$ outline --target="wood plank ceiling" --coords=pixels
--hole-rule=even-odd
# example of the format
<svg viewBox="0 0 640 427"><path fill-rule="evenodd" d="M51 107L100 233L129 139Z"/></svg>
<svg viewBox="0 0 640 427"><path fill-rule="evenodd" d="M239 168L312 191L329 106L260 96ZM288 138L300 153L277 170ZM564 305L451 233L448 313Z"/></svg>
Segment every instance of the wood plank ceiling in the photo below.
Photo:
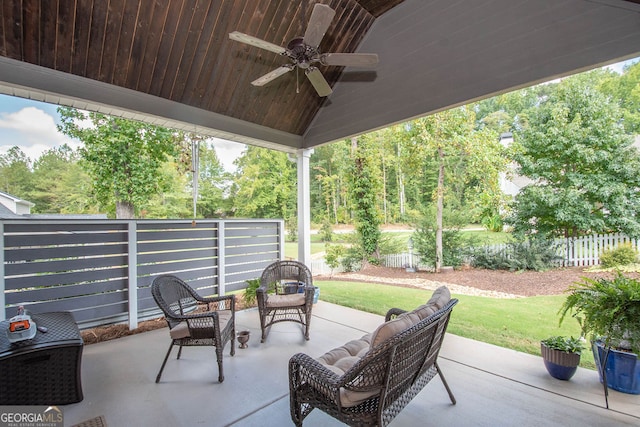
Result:
<svg viewBox="0 0 640 427"><path fill-rule="evenodd" d="M229 40L228 33L237 30L282 46L295 37L303 34L315 1L265 0L108 0L24 0L20 1L3 1L0 19L0 55L28 63L122 87L297 135L303 134L324 100L316 94L303 73L290 72L265 87L254 87L248 82L286 63L286 59L274 53ZM322 52L354 52L376 18L404 0L334 0L327 3L336 11L336 15L320 46ZM322 72L332 87L339 77L343 67L323 67Z"/></svg>
<svg viewBox="0 0 640 427"><path fill-rule="evenodd" d="M0 92L127 117L290 152L303 148L310 148L507 91L619 61L640 56L640 0L181 0L2 0L0 8ZM381 61L373 71L323 66L319 68L334 91L326 98L319 97L303 74L291 71L262 87L251 86L253 80L287 63L286 57L229 39L229 32L239 31L281 46L304 33L315 2L329 5L337 12L320 45L321 52L377 52Z"/></svg>

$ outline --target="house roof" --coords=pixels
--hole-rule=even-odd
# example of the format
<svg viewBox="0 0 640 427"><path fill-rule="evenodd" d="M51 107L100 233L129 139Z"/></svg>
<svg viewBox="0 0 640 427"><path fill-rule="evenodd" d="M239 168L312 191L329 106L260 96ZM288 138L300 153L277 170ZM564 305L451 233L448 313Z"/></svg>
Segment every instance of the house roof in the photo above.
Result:
<svg viewBox="0 0 640 427"><path fill-rule="evenodd" d="M5 4L0 12L0 92L110 114L290 152L331 142L490 96L640 55L640 0L429 0L321 0L315 1L249 0L140 0L24 1ZM281 55L229 39L228 33L236 30L280 46L303 34L315 2L326 3L337 12L320 45L321 52L362 52L379 54L379 65L373 70L324 66L319 67L334 92L328 97L319 97L302 73L289 72L261 88L250 85L253 80L287 62Z"/></svg>

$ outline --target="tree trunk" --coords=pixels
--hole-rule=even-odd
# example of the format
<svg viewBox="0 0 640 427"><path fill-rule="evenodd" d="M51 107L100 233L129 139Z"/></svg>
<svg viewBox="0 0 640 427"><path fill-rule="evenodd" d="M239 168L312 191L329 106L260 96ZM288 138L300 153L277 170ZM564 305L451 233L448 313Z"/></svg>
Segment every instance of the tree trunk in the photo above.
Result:
<svg viewBox="0 0 640 427"><path fill-rule="evenodd" d="M397 170L398 190L399 205L400 215L403 220L405 216L405 191L403 178L403 174L401 164L401 160L400 151L401 147L399 143L397 145L397 162L398 166Z"/></svg>
<svg viewBox="0 0 640 427"><path fill-rule="evenodd" d="M437 196L436 230L436 251L435 270L438 274L441 271L443 254L443 245L442 241L443 235L443 204L444 182L444 152L441 146L438 149L438 157L439 169L438 173Z"/></svg>
<svg viewBox="0 0 640 427"><path fill-rule="evenodd" d="M116 219L134 219L134 205L130 202L116 201Z"/></svg>
<svg viewBox="0 0 640 427"><path fill-rule="evenodd" d="M382 193L383 197L383 210L384 224L388 224L387 198L386 181L386 168L385 159L383 155L382 158L382 167L383 177L382 181L383 187Z"/></svg>

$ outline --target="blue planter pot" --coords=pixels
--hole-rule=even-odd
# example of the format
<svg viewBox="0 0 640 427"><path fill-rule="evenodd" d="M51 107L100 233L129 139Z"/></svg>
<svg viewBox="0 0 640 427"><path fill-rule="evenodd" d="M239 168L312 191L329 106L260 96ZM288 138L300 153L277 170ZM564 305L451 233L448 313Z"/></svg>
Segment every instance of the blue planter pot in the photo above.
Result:
<svg viewBox="0 0 640 427"><path fill-rule="evenodd" d="M568 380L577 372L577 367L569 367L556 364L546 360L544 362L545 366L550 375L555 378L561 380Z"/></svg>
<svg viewBox="0 0 640 427"><path fill-rule="evenodd" d="M607 358L606 367L607 386L611 389L630 394L640 394L640 361L637 355L633 353L620 351L611 349ZM601 341L592 342L592 350L600 378L600 382L604 383L602 372L602 364L605 359L605 350Z"/></svg>
<svg viewBox="0 0 640 427"><path fill-rule="evenodd" d="M565 352L550 348L541 343L541 352L545 366L549 374L553 377L560 380L568 380L576 373L580 360L580 354Z"/></svg>

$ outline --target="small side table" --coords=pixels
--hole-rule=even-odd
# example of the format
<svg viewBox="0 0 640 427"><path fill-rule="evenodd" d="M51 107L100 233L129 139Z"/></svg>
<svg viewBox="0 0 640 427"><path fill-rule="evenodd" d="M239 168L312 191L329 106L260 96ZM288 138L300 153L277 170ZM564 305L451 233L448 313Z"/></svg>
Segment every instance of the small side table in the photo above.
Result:
<svg viewBox="0 0 640 427"><path fill-rule="evenodd" d="M79 402L83 399L81 380L81 362L83 343L79 330L70 312L50 312L52 313L30 314L36 325L48 328L46 333L38 332L33 339L13 343L9 342L6 333L9 324L8 320L0 322L0 405L61 405Z"/></svg>

